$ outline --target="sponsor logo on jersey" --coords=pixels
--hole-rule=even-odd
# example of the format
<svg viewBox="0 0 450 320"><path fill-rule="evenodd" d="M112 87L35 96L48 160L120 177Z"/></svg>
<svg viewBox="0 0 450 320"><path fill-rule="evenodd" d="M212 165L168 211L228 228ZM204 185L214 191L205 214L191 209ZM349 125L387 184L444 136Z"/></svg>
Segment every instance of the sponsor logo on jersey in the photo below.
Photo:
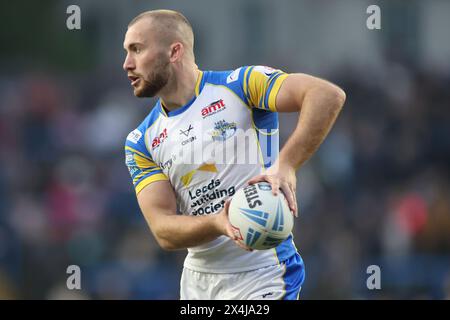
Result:
<svg viewBox="0 0 450 320"><path fill-rule="evenodd" d="M134 174L140 170L137 166L134 156L134 154L128 150L126 150L126 165L128 169L131 176L133 177Z"/></svg>
<svg viewBox="0 0 450 320"><path fill-rule="evenodd" d="M241 68L239 68L235 70L227 77L226 82L228 84L237 80L238 80L239 76L239 71L240 73Z"/></svg>
<svg viewBox="0 0 450 320"><path fill-rule="evenodd" d="M197 139L196 136L193 136L189 138L185 140L184 140L181 142L182 146L186 145L188 143L195 141Z"/></svg>
<svg viewBox="0 0 450 320"><path fill-rule="evenodd" d="M189 195L191 202L190 206L193 210L191 215L200 215L216 213L217 212L224 208L225 200L226 198L231 197L235 194L235 186L225 187L221 187L221 183L220 179L212 179L206 184L189 191Z"/></svg>
<svg viewBox="0 0 450 320"><path fill-rule="evenodd" d="M190 133L193 128L192 124L190 124L188 128L185 130L180 129L180 135L183 135L187 137L191 134ZM182 139L181 145L183 146L187 144L188 143L195 141L197 139L196 136L192 136L187 139L183 140Z"/></svg>
<svg viewBox="0 0 450 320"><path fill-rule="evenodd" d="M152 150L156 149L157 148L166 140L168 136L166 127L158 136L153 139L152 144Z"/></svg>
<svg viewBox="0 0 450 320"><path fill-rule="evenodd" d="M176 155L172 155L170 159L164 162L160 162L159 165L159 167L163 170L170 170L174 162L175 160L176 162Z"/></svg>
<svg viewBox="0 0 450 320"><path fill-rule="evenodd" d="M261 73L268 77L269 77L277 70L267 66L255 66L253 70Z"/></svg>
<svg viewBox="0 0 450 320"><path fill-rule="evenodd" d="M226 109L225 103L224 103L223 99L221 99L211 103L211 104L205 107L201 110L201 114L203 118L204 119L210 116L218 113Z"/></svg>
<svg viewBox="0 0 450 320"><path fill-rule="evenodd" d="M136 173L140 173L143 171L137 167L128 167L129 172L132 178Z"/></svg>
<svg viewBox="0 0 450 320"><path fill-rule="evenodd" d="M134 157L134 154L132 153L127 150L126 155L126 164L127 166L131 166L136 165Z"/></svg>
<svg viewBox="0 0 450 320"><path fill-rule="evenodd" d="M213 140L216 141L224 141L233 136L236 132L237 127L235 122L230 123L224 120L220 120L222 121L215 122L214 130L212 130L211 135Z"/></svg>
<svg viewBox="0 0 450 320"><path fill-rule="evenodd" d="M190 132L193 128L194 127L190 124L188 128L185 130L180 129L180 134L182 134L187 137L189 136Z"/></svg>
<svg viewBox="0 0 450 320"><path fill-rule="evenodd" d="M142 133L137 129L135 129L135 130L129 133L127 137L127 141L128 140L136 144L142 136Z"/></svg>

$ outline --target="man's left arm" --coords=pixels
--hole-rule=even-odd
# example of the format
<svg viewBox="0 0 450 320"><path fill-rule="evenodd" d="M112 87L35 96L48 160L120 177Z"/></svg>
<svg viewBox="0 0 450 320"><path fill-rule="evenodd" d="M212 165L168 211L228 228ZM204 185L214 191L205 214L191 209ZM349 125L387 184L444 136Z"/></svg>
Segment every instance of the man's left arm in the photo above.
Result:
<svg viewBox="0 0 450 320"><path fill-rule="evenodd" d="M280 151L279 156L275 163L262 174L255 177L247 182L251 184L261 181L266 181L270 183L275 195L280 188L286 196L292 211L297 217L296 188L296 172L315 152L328 134L345 102L346 96L344 91L330 82L304 74L290 74L282 83L275 100L275 107L277 112L300 112L296 128Z"/></svg>

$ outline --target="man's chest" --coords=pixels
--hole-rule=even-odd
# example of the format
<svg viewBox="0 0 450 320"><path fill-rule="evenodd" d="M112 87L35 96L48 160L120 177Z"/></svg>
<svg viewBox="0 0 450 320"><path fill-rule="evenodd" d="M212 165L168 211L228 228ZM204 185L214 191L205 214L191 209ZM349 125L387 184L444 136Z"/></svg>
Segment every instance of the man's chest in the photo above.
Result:
<svg viewBox="0 0 450 320"><path fill-rule="evenodd" d="M252 126L251 113L248 107L235 95L224 89L216 88L212 94L200 95L192 105L182 113L171 117L161 116L155 124L146 131L146 144L150 154L155 162L169 178L175 175L183 176L187 172L191 171L207 163L226 163L231 161L235 158L238 146L245 142L245 136L251 134Z"/></svg>

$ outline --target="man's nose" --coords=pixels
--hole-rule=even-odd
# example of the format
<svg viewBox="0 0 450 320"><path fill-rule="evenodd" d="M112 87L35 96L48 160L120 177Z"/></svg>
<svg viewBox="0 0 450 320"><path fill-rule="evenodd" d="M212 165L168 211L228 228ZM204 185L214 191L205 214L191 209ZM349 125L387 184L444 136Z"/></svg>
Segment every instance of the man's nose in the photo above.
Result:
<svg viewBox="0 0 450 320"><path fill-rule="evenodd" d="M128 55L127 55L124 62L123 67L123 68L125 71L132 70L136 67L135 66L133 59Z"/></svg>

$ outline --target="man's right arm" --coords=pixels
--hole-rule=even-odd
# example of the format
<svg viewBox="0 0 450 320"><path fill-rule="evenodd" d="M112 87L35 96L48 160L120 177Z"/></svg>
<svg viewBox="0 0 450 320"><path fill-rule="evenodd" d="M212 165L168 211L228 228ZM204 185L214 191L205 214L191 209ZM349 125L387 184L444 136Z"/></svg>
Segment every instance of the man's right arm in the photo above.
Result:
<svg viewBox="0 0 450 320"><path fill-rule="evenodd" d="M137 196L138 202L142 212L154 236L161 247L166 250L174 250L192 247L206 243L213 240L221 235L226 235L231 238L237 240L233 232L227 216L227 206L219 213L214 215L198 216L185 216L176 214L176 198L170 182L166 180L151 183L140 191Z"/></svg>

